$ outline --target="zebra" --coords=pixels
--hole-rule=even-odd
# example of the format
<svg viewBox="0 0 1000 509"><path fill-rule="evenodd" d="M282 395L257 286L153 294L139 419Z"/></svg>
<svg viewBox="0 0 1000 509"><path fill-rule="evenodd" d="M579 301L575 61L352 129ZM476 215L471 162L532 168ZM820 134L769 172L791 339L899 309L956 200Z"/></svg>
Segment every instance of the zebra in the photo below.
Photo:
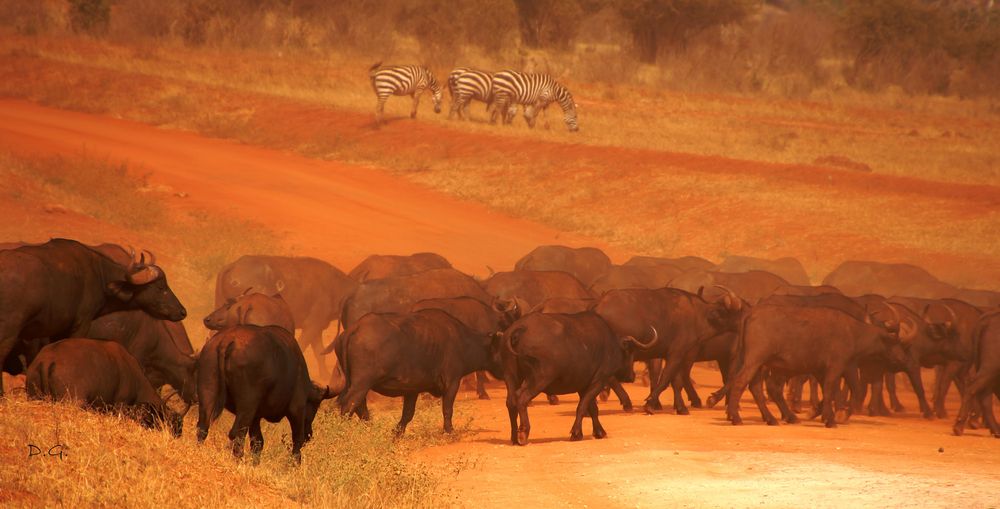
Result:
<svg viewBox="0 0 1000 509"><path fill-rule="evenodd" d="M390 95L410 95L413 99L410 117L415 119L420 97L425 89L430 88L434 105L434 113L441 113L442 89L433 75L425 66L383 66L378 62L370 67L369 76L378 100L376 108L376 125L380 125L383 121L384 105Z"/></svg>
<svg viewBox="0 0 1000 509"><path fill-rule="evenodd" d="M493 73L469 68L456 68L449 76L449 85L452 95L452 103L448 118L450 119L457 113L460 118L467 118L469 102L473 99L486 103L488 113L493 105L493 96L492 81ZM516 105L511 104L509 115L516 115Z"/></svg>
<svg viewBox="0 0 1000 509"><path fill-rule="evenodd" d="M525 106L524 115L529 127L534 127L538 111L543 111L553 102L558 102L564 113L564 119L569 131L578 131L576 105L569 90L547 74L524 73L506 70L495 73L492 82L495 106L491 115L491 123L495 123L498 113L503 112L503 124L510 124L514 115L509 112L509 105L520 104Z"/></svg>

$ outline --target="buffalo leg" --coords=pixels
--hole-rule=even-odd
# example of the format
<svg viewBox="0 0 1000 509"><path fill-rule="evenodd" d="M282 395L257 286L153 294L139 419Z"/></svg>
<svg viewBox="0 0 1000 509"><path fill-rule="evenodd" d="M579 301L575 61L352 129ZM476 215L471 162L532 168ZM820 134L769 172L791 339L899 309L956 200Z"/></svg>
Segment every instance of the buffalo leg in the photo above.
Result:
<svg viewBox="0 0 1000 509"><path fill-rule="evenodd" d="M838 396L840 380L842 376L843 370L828 369L824 376L823 385L823 391L822 414L826 428L833 428L837 426L835 415L834 405Z"/></svg>
<svg viewBox="0 0 1000 509"><path fill-rule="evenodd" d="M754 400L757 405L763 419L767 425L772 426L777 425L778 422L770 411L767 406L767 401L764 394L763 387L764 381L763 370L760 370L750 382L749 387Z"/></svg>
<svg viewBox="0 0 1000 509"><path fill-rule="evenodd" d="M752 378L755 378L760 370L760 362L747 357L742 365L730 381L727 397L727 417L733 425L741 425L742 421L739 411L739 401Z"/></svg>
<svg viewBox="0 0 1000 509"><path fill-rule="evenodd" d="M611 385L607 386L599 392L599 398L601 402L605 402L609 399L610 393L610 386Z"/></svg>
<svg viewBox="0 0 1000 509"><path fill-rule="evenodd" d="M926 396L922 382L920 371L920 367L915 361L911 361L907 369L907 374L910 380L912 386L917 396L921 413L925 419L929 420L934 419L934 415L927 401Z"/></svg>
<svg viewBox="0 0 1000 509"><path fill-rule="evenodd" d="M630 412L634 409L629 395L620 382L616 379L612 378L608 385L615 394L621 404L623 411Z"/></svg>
<svg viewBox="0 0 1000 509"><path fill-rule="evenodd" d="M990 394L989 387L997 382L992 379L996 377L985 374L984 369L981 367L972 382L966 387L966 391L962 399L962 403L956 421L953 426L953 433L958 436L962 435L966 424L973 408L973 401L978 398L982 399L982 393ZM992 414L992 401L989 401L989 405L983 405L982 411L984 420L987 420L986 413Z"/></svg>
<svg viewBox="0 0 1000 509"><path fill-rule="evenodd" d="M229 433L230 445L234 456L238 458L242 457L244 453L244 441L251 425L255 418L256 406L250 410L250 405L241 405L238 403L236 407L236 417Z"/></svg>
<svg viewBox="0 0 1000 509"><path fill-rule="evenodd" d="M297 464L301 465L301 450L306 441L306 437L304 416L305 408L291 408L288 418L292 433L292 439L293 443L292 454L293 459Z"/></svg>
<svg viewBox="0 0 1000 509"><path fill-rule="evenodd" d="M883 393L883 385L885 377L883 373L879 373L871 379L871 396L868 407L870 416L889 416L890 414L885 404Z"/></svg>
<svg viewBox="0 0 1000 509"><path fill-rule="evenodd" d="M985 426L989 429L992 435L997 438L1000 438L1000 424L997 422L993 413L993 395L1000 399L1000 387L996 387L993 394L990 394L990 391L984 391L980 401L981 416Z"/></svg>
<svg viewBox="0 0 1000 509"><path fill-rule="evenodd" d="M662 373L664 364L662 359L651 359L646 361L649 384L651 391L657 384ZM662 410L662 405L657 395L657 398L651 400L647 397L646 405L651 407L654 410Z"/></svg>
<svg viewBox="0 0 1000 509"><path fill-rule="evenodd" d="M905 411L905 407L901 403L898 398L896 388L896 377L894 372L890 372L885 374L885 386L889 399L889 403L893 411L893 412L900 413Z"/></svg>
<svg viewBox="0 0 1000 509"><path fill-rule="evenodd" d="M691 407L699 409L703 407L702 401L694 386L694 382L691 377L689 372L684 375L684 389Z"/></svg>
<svg viewBox="0 0 1000 509"><path fill-rule="evenodd" d="M525 381L518 390L517 395L517 400L516 404L519 420L515 441L516 445L527 445L529 434L530 436L530 422L527 410L528 404L537 393Z"/></svg>
<svg viewBox="0 0 1000 509"><path fill-rule="evenodd" d="M782 420L790 424L794 424L799 422L797 415L793 412L784 396L783 389L784 378L779 376L773 376L766 378L766 387L768 394L778 407L782 416Z"/></svg>
<svg viewBox="0 0 1000 509"><path fill-rule="evenodd" d="M445 434L454 432L452 419L453 417L454 405L459 386L458 380L454 380L446 389L442 398L443 426Z"/></svg>
<svg viewBox="0 0 1000 509"><path fill-rule="evenodd" d="M935 372L935 386L934 405L935 413L938 418L948 418L946 407L947 394L953 381L956 383L956 387L959 387L959 374L964 366L962 362L952 361L945 365L936 367ZM961 387L959 391L961 395Z"/></svg>
<svg viewBox="0 0 1000 509"><path fill-rule="evenodd" d="M302 345L302 350L311 349L316 359L319 370L319 379L326 379L330 377L330 372L327 367L326 356L321 353L324 349L322 342L322 334L323 328L311 325L303 326L301 336L299 341Z"/></svg>
<svg viewBox="0 0 1000 509"><path fill-rule="evenodd" d="M583 436L582 429L582 418L590 413L589 408L591 404L596 405L596 399L598 394L604 387L604 383L594 383L584 391L579 392L580 399L577 407L575 420L571 430L571 441L577 441L582 440Z"/></svg>
<svg viewBox="0 0 1000 509"><path fill-rule="evenodd" d="M403 405L401 418L394 429L396 436L400 436L405 432L405 428L412 419L415 413L415 407L419 393L411 393L403 395Z"/></svg>
<svg viewBox="0 0 1000 509"><path fill-rule="evenodd" d="M803 388L807 378L801 375L797 375L789 379L787 384L788 400L790 400L791 408L794 412L801 412L802 410L801 403L802 405Z"/></svg>
<svg viewBox="0 0 1000 509"><path fill-rule="evenodd" d="M486 390L485 386L487 381L486 373L483 371L478 371L475 373L476 381L476 390L478 398L482 400L489 400L490 397Z"/></svg>
<svg viewBox="0 0 1000 509"><path fill-rule="evenodd" d="M255 464L259 463L264 443L264 439L261 428L261 422L259 418L255 418L251 424L249 431L250 439L250 448L252 457Z"/></svg>
<svg viewBox="0 0 1000 509"><path fill-rule="evenodd" d="M342 415L348 415L355 413L360 417L364 419L363 414L367 414L366 398L368 390L367 386L363 387L357 384L352 384L348 389L346 393L342 394L339 399L340 405L340 410Z"/></svg>
<svg viewBox="0 0 1000 509"><path fill-rule="evenodd" d="M655 384L651 385L651 390L644 407L647 414L654 414L656 409L651 402L659 403L659 396L666 388L669 383L674 380L678 373L684 366L687 352L670 352L665 366L659 377L656 380Z"/></svg>
<svg viewBox="0 0 1000 509"><path fill-rule="evenodd" d="M546 397L547 395L547 400L550 405L558 405L559 403L559 399L557 395L553 394L548 394L547 392Z"/></svg>
<svg viewBox="0 0 1000 509"><path fill-rule="evenodd" d="M598 417L598 407L596 401L591 401L589 407L588 406L590 416L592 420L593 436L597 439L602 439L607 437L607 433L601 424Z"/></svg>

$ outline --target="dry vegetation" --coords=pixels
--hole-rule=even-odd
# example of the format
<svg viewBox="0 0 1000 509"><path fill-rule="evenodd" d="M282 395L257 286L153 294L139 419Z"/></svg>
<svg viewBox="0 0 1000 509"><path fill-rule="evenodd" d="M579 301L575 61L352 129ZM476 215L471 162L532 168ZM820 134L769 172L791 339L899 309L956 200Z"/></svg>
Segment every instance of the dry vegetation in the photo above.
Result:
<svg viewBox="0 0 1000 509"><path fill-rule="evenodd" d="M233 417L226 413L215 423L204 446L195 442L196 409L185 420L184 436L174 440L167 431L148 431L121 415L104 415L82 410L70 402L26 401L23 390L0 401L0 458L0 503L7 507L65 506L70 507L291 507L295 506L346 507L440 507L446 500L442 482L464 467L461 460L429 466L406 460L414 449L461 438L470 429L459 405L456 435L445 437L440 433L440 403L422 401L404 440L393 440L394 417L386 406L377 406L372 423L345 420L329 409L321 409L314 424L315 437L303 450L303 464L298 468L291 463L288 423L264 424L265 448L259 465L233 459L228 447L228 433ZM62 445L63 458L46 456L50 446ZM29 444L40 447L47 453L29 458Z"/></svg>

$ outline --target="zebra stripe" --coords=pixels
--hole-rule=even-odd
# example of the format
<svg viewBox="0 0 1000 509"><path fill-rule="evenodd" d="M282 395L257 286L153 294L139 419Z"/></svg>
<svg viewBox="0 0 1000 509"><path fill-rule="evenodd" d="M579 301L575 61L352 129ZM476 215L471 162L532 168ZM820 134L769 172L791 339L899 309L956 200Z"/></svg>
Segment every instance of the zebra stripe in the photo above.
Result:
<svg viewBox="0 0 1000 509"><path fill-rule="evenodd" d="M382 66L380 61L369 68L369 75L373 89L377 97L376 116L376 124L381 124L384 110L384 104L391 95L403 96L408 94L413 98L413 102L410 117L415 119L420 97L424 90L428 88L432 91L432 97L435 113L441 113L442 89L433 75L427 68L420 66Z"/></svg>
<svg viewBox="0 0 1000 509"><path fill-rule="evenodd" d="M458 74L454 81L451 109L449 113L449 120L456 113L462 118L467 117L469 103L474 99L486 103L488 111L491 107L493 102L492 81L492 73L473 69L465 69L463 73ZM453 71L452 76L457 72Z"/></svg>
<svg viewBox="0 0 1000 509"><path fill-rule="evenodd" d="M513 120L513 115L508 115L508 106L512 104L520 104L525 106L525 119L530 127L534 127L535 120L538 112L544 110L553 102L558 102L564 113L564 120L570 131L578 131L576 108L572 95L567 88L559 83L549 75L543 74L522 73L508 70L495 73L492 82L495 105L490 122L495 123L498 112L504 112L503 123L508 124Z"/></svg>

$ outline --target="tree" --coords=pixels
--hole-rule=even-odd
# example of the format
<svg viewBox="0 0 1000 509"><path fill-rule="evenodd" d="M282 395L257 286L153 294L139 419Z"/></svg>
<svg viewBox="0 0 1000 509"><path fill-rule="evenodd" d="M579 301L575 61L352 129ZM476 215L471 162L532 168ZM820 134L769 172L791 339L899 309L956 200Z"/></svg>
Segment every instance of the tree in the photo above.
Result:
<svg viewBox="0 0 1000 509"><path fill-rule="evenodd" d="M709 28L739 21L755 11L760 2L752 0L623 0L614 4L630 29L639 60L644 63L655 63L661 47L683 48L692 37Z"/></svg>
<svg viewBox="0 0 1000 509"><path fill-rule="evenodd" d="M577 34L579 22L587 11L591 10L593 5L598 5L592 0L514 0L518 19L518 26L521 37L522 44L530 48L550 47L565 48L571 44Z"/></svg>

